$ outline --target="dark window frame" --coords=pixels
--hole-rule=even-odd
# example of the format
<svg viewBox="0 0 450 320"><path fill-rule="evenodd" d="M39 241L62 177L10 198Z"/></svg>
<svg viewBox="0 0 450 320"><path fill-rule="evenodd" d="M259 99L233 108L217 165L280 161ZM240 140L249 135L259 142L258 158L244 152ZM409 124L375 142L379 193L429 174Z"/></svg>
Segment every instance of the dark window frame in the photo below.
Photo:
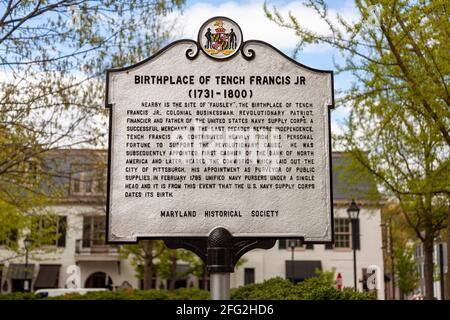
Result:
<svg viewBox="0 0 450 320"><path fill-rule="evenodd" d="M97 246L101 246L106 245L106 216L102 215L87 215L83 217L83 224L82 243L82 247L87 248L91 248Z"/></svg>
<svg viewBox="0 0 450 320"><path fill-rule="evenodd" d="M43 246L49 246L64 247L66 246L67 230L67 216L62 215L41 216L37 215L33 217L38 220L36 222L40 230L45 227L45 223L50 223L55 229L55 233L58 237L50 242L46 243L42 243ZM55 219L54 221L48 220L46 222L46 218Z"/></svg>
<svg viewBox="0 0 450 320"><path fill-rule="evenodd" d="M101 167L95 163L87 162L89 163L72 163L70 167L70 173L69 194L73 196L100 196L105 195L106 189L106 169Z"/></svg>
<svg viewBox="0 0 450 320"><path fill-rule="evenodd" d="M253 284L255 283L255 268L244 268L244 285Z"/></svg>

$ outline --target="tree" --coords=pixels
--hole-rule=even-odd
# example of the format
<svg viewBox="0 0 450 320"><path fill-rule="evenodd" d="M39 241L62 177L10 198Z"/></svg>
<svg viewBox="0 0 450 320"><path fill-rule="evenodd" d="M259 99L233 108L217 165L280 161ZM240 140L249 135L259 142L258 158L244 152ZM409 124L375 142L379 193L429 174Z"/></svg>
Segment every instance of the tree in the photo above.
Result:
<svg viewBox="0 0 450 320"><path fill-rule="evenodd" d="M448 203L450 195L450 138L449 134L450 120L450 95L447 84L450 72L448 39L450 27L448 17L449 1L377 1L378 16L376 25L369 23L372 1L354 1L360 16L356 21L348 22L341 15L332 16L324 0L309 0L305 6L314 9L329 28L329 34L320 34L301 26L298 19L290 13L288 22L274 9L272 14L265 6L267 16L279 25L294 30L300 39L298 49L309 43L326 43L336 48L346 57L343 66L336 65L337 72L350 72L356 80L352 87L339 98L336 105L350 105L348 129L338 140L345 150L349 152L381 182L386 192L398 200L408 224L424 244L425 264L426 299L433 299L433 241L447 223L444 209Z"/></svg>
<svg viewBox="0 0 450 320"><path fill-rule="evenodd" d="M183 0L131 0L123 1L97 0L93 1L79 0L47 0L31 1L10 0L0 2L0 208L5 209L0 215L0 240L11 235L11 230L28 225L26 213L49 204L59 193L51 187L52 176L45 166L45 154L54 149L92 146L101 146L105 139L106 115L103 105L104 85L103 77L105 69L134 63L152 54L168 39L171 30L162 23L161 17L182 6Z"/></svg>
<svg viewBox="0 0 450 320"><path fill-rule="evenodd" d="M43 185L45 179L34 176L29 170L25 170L25 174L16 176L17 178L6 182L0 179L0 244L4 245L8 250L9 254L4 260L0 260L0 263L24 255L24 248L19 245L19 240L29 236L33 241L32 250L36 249L48 243L55 243L61 235L57 231L56 217L51 209L46 207L50 200L43 190L37 192ZM23 170L19 168L28 163L17 166L17 170ZM56 195L56 191L52 194Z"/></svg>
<svg viewBox="0 0 450 320"><path fill-rule="evenodd" d="M397 263L398 257L395 248L406 248L416 241L415 233L409 225L402 213L402 209L398 203L391 201L384 206L382 212L382 225L384 228L383 240L384 258L384 262L385 272L389 272L391 276L391 290L392 294L390 298L395 299L395 291L398 286L397 279Z"/></svg>
<svg viewBox="0 0 450 320"><path fill-rule="evenodd" d="M168 280L168 290L175 290L175 283L178 278L190 275L206 278L206 272L204 263L196 254L184 249L168 249L165 245L163 241L149 240L142 240L137 244L123 245L120 250L123 258L130 259L132 265L135 269L137 278L144 280L143 290L153 289L152 278L157 275L159 278ZM236 268L240 267L247 261L245 257L241 257L236 264ZM179 261L188 267L181 271L178 270ZM202 289L207 289L205 280L205 287Z"/></svg>
<svg viewBox="0 0 450 320"><path fill-rule="evenodd" d="M197 276L201 275L203 268L203 263L199 257L190 251L183 249L168 249L161 240L157 244L157 250L159 254L157 262L155 265L156 273L161 279L168 279L168 290L175 290L176 280L185 277L191 274ZM182 262L187 267L180 270L176 267Z"/></svg>
<svg viewBox="0 0 450 320"><path fill-rule="evenodd" d="M138 244L126 245L122 246L120 250L123 257L130 260L132 265L135 269L137 277L143 280L143 290L153 289L153 276L159 276L160 278L169 280L169 290L175 289L175 282L179 276L186 276L189 274L200 275L203 264L199 258L194 254L186 250L180 249L173 250L166 248L163 241L149 240L141 240ZM177 265L179 261L187 263L188 267L181 275L177 271Z"/></svg>
<svg viewBox="0 0 450 320"><path fill-rule="evenodd" d="M405 295L410 293L416 288L418 280L417 267L413 259L413 253L414 247L397 246L394 250L394 254L396 259L396 274L398 278L398 284L400 291L400 299L403 300Z"/></svg>
<svg viewBox="0 0 450 320"><path fill-rule="evenodd" d="M170 28L163 29L160 17L181 6L183 2L179 0L117 1L102 0L92 1L72 0L50 1L11 1L0 4L0 64L2 76L0 83L0 149L7 148L8 152L0 158L0 174L3 174L18 164L38 156L49 149L89 144L94 147L105 132L100 132L98 128L99 121L104 124L105 119L103 105L104 84L102 80L106 68L117 67L136 62L154 53L169 36Z"/></svg>
<svg viewBox="0 0 450 320"><path fill-rule="evenodd" d="M123 258L130 259L131 263L134 268L136 272L136 277L143 280L143 289L146 290L153 289L153 277L155 273L154 268L154 259L158 257L158 254L154 252L154 240L142 240L137 244L124 245L120 247L120 252Z"/></svg>

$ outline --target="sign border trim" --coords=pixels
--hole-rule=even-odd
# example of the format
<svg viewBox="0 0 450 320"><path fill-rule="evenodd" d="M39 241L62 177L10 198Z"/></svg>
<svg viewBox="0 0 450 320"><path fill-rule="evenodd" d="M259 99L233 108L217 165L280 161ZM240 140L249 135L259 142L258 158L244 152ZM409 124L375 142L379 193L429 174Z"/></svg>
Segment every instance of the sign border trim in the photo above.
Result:
<svg viewBox="0 0 450 320"><path fill-rule="evenodd" d="M106 208L106 239L105 244L135 244L142 240L158 240L173 239L181 236L179 235L174 235L162 237L158 236L154 236L136 237L135 241L110 240L110 190L111 162L112 120L112 112L113 104L109 102L109 88L110 74L117 72L128 71L155 59L169 49L181 43L186 43L195 44L197 51L192 55L192 49L190 48L185 51L186 58L192 60L196 58L201 51L207 57L215 62L228 61L232 58L237 56L237 52L230 57L222 59L215 59L204 53L197 41L189 39L181 39L173 42L164 47L152 55L134 64L128 66L117 68L110 68L106 70L105 99L105 107L109 109L108 152L108 158ZM316 69L303 64L291 58L275 47L265 41L252 39L252 40L243 41L238 48L246 61L253 60L256 54L251 48L247 56L243 49L248 45L254 43L266 46L273 50L292 63L306 69L314 72L331 74L331 103L327 108L328 122L329 174L331 205L330 220L331 236L331 240L327 241L315 240L305 242L304 237L286 236L263 236L259 235L242 237L236 237L242 239L253 239L257 238L272 239L299 239L305 244L334 244L334 214L333 191L332 166L331 126L331 110L335 107L334 84L334 70L328 70ZM208 237L198 236L182 236L188 239L205 239ZM232 19L226 18L233 21Z"/></svg>

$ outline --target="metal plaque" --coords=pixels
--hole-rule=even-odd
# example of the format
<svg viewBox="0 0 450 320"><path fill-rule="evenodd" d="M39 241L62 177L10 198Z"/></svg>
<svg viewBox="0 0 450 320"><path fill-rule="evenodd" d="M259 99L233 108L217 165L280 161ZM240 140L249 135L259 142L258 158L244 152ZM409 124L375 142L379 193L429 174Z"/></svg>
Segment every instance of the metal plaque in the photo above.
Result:
<svg viewBox="0 0 450 320"><path fill-rule="evenodd" d="M305 242L328 242L332 240L332 198L331 175L330 110L333 106L333 72L309 68L288 57L267 43L255 40L244 41L242 32L237 23L227 17L214 17L203 24L199 31L198 40L179 40L162 49L155 55L132 66L107 71L106 105L110 114L108 189L107 209L108 221L107 237L109 242L135 242L140 238L205 237L216 227L224 227L235 237L276 237L303 238Z"/></svg>

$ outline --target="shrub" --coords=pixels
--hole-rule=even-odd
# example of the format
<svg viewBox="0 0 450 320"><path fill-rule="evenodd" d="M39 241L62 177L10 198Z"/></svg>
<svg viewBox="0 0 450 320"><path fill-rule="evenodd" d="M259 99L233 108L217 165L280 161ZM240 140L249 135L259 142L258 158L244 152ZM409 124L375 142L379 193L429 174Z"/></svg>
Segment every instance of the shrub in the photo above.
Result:
<svg viewBox="0 0 450 320"><path fill-rule="evenodd" d="M350 288L345 288L341 290L336 289L334 285L334 272L319 272L317 276L294 285L291 281L278 277L267 280L261 283L242 286L231 291L231 299L234 300L372 300L377 298L374 292L355 292ZM0 299L6 300L24 300L41 299L64 300L206 300L211 297L208 291L195 288L180 288L172 291L151 289L153 290L123 290L91 292L84 295L76 294L68 294L64 296L49 298L42 298L31 293L17 293L0 295Z"/></svg>
<svg viewBox="0 0 450 320"><path fill-rule="evenodd" d="M375 292L356 292L349 288L345 288L341 291L334 287L333 272L319 273L317 277L311 278L297 284L294 284L290 281L278 277L267 280L262 283L243 286L232 290L231 299L240 300L373 300L377 298Z"/></svg>
<svg viewBox="0 0 450 320"><path fill-rule="evenodd" d="M209 299L210 295L208 291L195 288L182 288L171 291L165 290L158 290L154 289L150 290L126 290L106 291L90 292L83 295L72 293L67 294L63 296L51 297L44 298L38 295L31 293L15 293L0 295L0 300L205 300Z"/></svg>
<svg viewBox="0 0 450 320"><path fill-rule="evenodd" d="M180 288L173 291L167 291L172 295L171 300L206 300L210 299L210 295L209 291L204 290L195 288Z"/></svg>
<svg viewBox="0 0 450 320"><path fill-rule="evenodd" d="M15 292L17 293L4 294L0 294L0 300L34 300L39 299L39 296L36 295L32 293L27 293Z"/></svg>
<svg viewBox="0 0 450 320"><path fill-rule="evenodd" d="M76 294L68 294L64 296L55 297L48 299L71 300L205 300L209 299L209 292L207 291L195 288L180 288L172 291L152 289L150 290L123 290L109 291L91 292L84 295Z"/></svg>
<svg viewBox="0 0 450 320"><path fill-rule="evenodd" d="M297 288L289 281L281 278L277 277L265 281L262 283L248 285L242 286L231 291L231 299L236 300L296 300L298 296Z"/></svg>

